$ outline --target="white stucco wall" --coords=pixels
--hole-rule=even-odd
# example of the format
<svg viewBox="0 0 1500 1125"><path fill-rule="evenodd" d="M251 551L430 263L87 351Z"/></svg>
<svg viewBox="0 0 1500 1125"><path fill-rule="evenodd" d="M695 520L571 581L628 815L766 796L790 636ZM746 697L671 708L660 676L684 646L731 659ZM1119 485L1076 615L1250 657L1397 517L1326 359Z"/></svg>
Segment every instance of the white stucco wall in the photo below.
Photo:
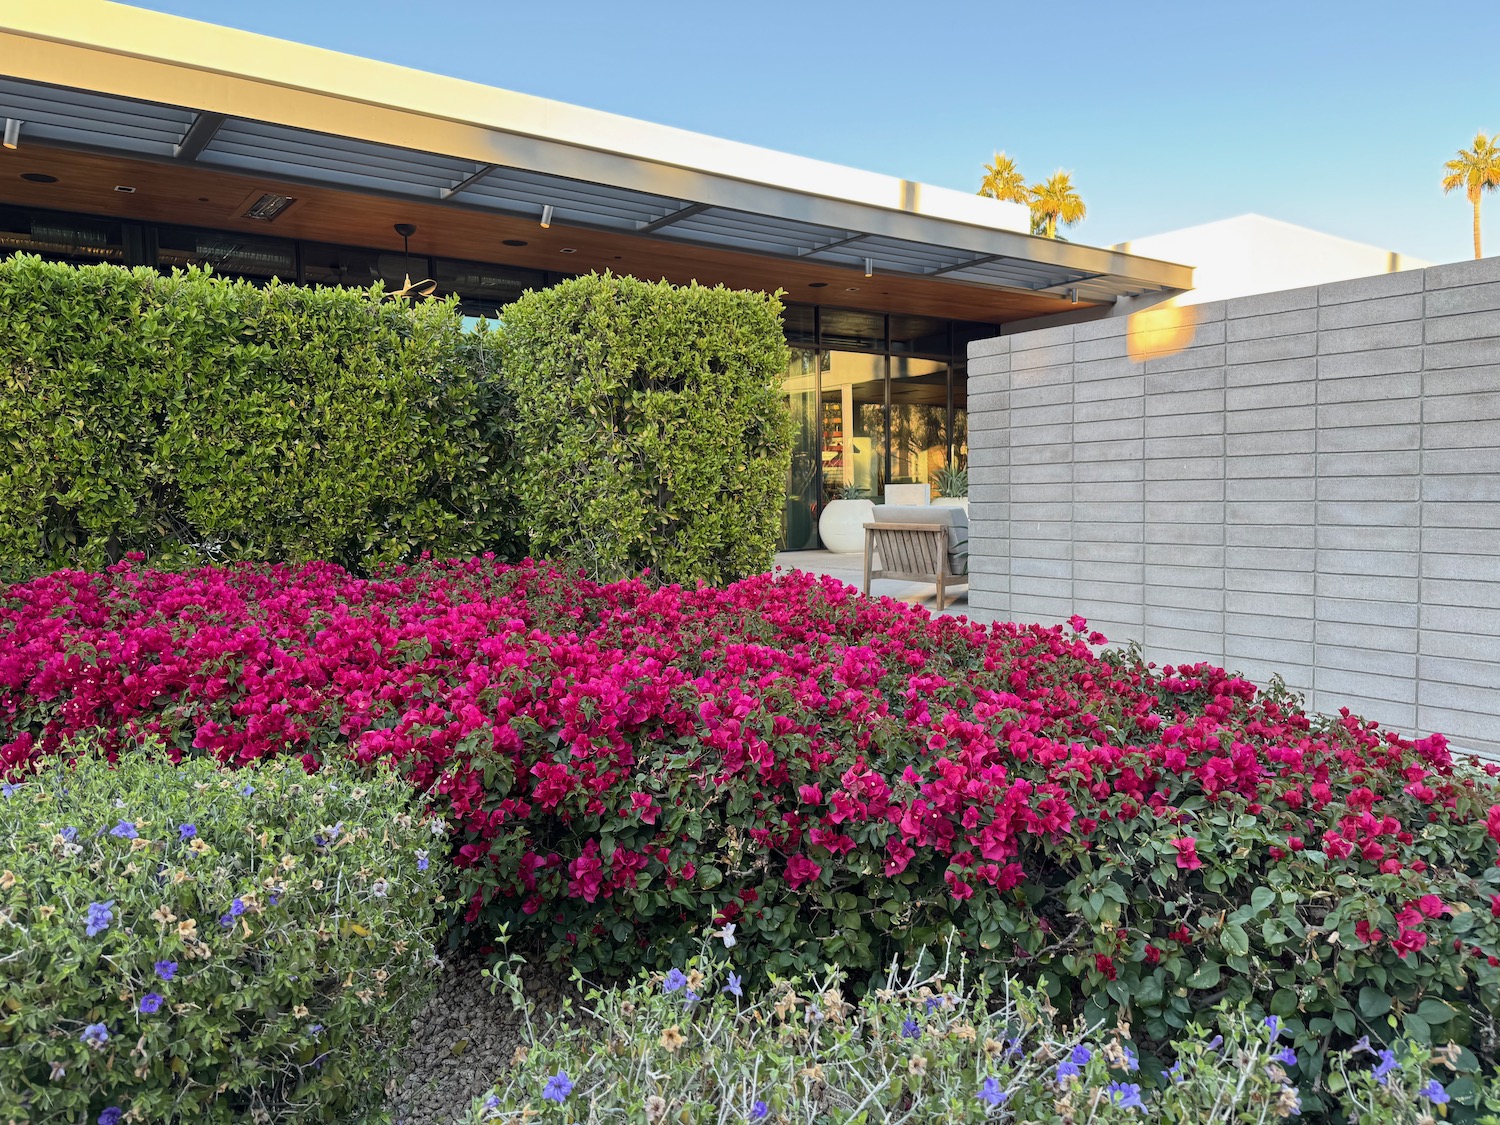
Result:
<svg viewBox="0 0 1500 1125"><path fill-rule="evenodd" d="M1115 250L1194 266L1195 289L1175 299L1174 304L1197 304L1428 267L1430 262L1259 215L1249 214L1116 244Z"/></svg>

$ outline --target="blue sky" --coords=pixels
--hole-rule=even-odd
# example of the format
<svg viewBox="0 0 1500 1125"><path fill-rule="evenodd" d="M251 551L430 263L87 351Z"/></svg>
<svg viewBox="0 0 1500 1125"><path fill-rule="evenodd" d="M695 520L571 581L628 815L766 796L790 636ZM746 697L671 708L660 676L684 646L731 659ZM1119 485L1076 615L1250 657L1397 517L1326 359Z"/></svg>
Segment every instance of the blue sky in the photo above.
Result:
<svg viewBox="0 0 1500 1125"><path fill-rule="evenodd" d="M936 0L920 3L761 0L757 4L500 0L462 5L381 0L149 0L138 5L934 184L973 191L992 151L1004 148L1032 178L1070 169L1090 212L1068 237L1099 245L1253 211L1433 261L1471 257L1470 208L1462 196L1441 193L1442 164L1479 131L1500 132L1500 2L1269 0L1029 4ZM1486 253L1500 253L1500 192L1486 196Z"/></svg>

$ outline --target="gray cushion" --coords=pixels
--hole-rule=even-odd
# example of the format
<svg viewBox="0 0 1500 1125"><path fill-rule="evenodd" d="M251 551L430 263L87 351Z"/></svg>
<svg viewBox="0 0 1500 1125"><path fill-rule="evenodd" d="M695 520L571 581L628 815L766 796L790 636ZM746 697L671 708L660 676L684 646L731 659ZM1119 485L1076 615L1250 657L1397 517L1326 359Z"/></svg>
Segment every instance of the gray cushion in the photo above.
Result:
<svg viewBox="0 0 1500 1125"><path fill-rule="evenodd" d="M916 524L945 527L948 531L949 557L949 569L955 575L966 575L968 562L968 514L961 507L876 505L873 522Z"/></svg>

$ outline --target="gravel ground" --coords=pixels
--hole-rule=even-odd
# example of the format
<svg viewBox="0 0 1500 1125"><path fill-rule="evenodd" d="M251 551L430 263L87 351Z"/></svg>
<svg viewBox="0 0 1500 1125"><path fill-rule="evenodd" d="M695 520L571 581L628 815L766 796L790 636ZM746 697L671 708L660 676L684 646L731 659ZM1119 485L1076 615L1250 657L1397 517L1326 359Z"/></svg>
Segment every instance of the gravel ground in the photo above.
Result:
<svg viewBox="0 0 1500 1125"><path fill-rule="evenodd" d="M421 1015L413 1021L411 1038L401 1055L397 1083L386 1103L395 1125L450 1125L464 1116L474 1096L483 1094L510 1069L512 1056L524 1037L524 1017L504 992L492 996L489 982L479 975L486 961L480 956L464 954L447 960L436 992ZM554 972L538 966L520 972L526 989L540 1012L556 1010L570 985Z"/></svg>

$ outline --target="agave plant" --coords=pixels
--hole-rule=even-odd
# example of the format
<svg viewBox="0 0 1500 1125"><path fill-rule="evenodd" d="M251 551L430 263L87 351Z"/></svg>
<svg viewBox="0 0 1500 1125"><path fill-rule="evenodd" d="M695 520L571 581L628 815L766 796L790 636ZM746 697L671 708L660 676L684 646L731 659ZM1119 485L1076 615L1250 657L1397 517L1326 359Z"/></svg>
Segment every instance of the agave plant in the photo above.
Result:
<svg viewBox="0 0 1500 1125"><path fill-rule="evenodd" d="M968 474L966 469L952 466L944 466L934 474L933 482L938 489L940 495L944 497L967 497L969 486Z"/></svg>

